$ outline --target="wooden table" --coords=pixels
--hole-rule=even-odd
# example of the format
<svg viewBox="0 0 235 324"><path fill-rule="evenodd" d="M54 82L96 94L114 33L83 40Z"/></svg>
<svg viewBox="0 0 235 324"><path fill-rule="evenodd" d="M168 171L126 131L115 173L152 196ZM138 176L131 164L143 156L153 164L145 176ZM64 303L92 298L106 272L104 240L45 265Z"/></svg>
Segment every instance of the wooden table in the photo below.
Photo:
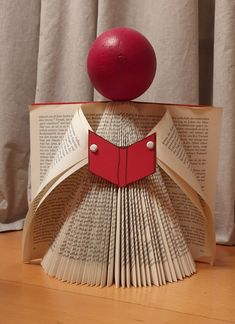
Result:
<svg viewBox="0 0 235 324"><path fill-rule="evenodd" d="M84 324L89 323L95 324L104 323L111 324L120 323L124 324L141 323L180 323L200 324L209 323L213 324L222 323L235 323L235 247L217 246L217 259L214 267L204 264L197 264L198 273L184 281L160 287L143 288L117 289L113 286L109 288L97 288L67 284L48 277L39 265L28 265L21 262L20 253L22 232L0 233L0 254L1 258L0 269L0 324L17 323L43 324L50 323L80 323Z"/></svg>

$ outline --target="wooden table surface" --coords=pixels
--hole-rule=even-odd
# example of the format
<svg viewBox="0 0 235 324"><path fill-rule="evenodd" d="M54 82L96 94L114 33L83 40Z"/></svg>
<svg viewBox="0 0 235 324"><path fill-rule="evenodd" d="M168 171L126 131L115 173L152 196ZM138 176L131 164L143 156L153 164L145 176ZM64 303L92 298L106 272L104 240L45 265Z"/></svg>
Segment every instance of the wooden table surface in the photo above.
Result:
<svg viewBox="0 0 235 324"><path fill-rule="evenodd" d="M20 257L22 232L0 233L0 320L0 324L17 323L28 323L32 324L39 323L55 323L59 324L66 323L97 323L120 323L124 324L141 323L181 323L200 324L235 323L235 247L228 247L218 246L216 262L214 267L204 264L197 264L197 274L183 281L161 287L118 289L113 286L109 288L98 288L66 284L47 276L39 265L31 265L23 264Z"/></svg>

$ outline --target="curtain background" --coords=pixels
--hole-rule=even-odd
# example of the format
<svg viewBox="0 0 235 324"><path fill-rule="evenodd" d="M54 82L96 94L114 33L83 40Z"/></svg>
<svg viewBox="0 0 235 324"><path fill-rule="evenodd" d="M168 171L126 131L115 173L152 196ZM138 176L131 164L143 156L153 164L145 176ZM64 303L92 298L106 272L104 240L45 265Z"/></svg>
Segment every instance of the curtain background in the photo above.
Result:
<svg viewBox="0 0 235 324"><path fill-rule="evenodd" d="M158 66L156 78L148 91L137 100L174 103L207 104L224 107L224 113L222 126L216 211L216 221L217 239L219 243L235 244L234 206L235 190L235 42L234 34L235 26L235 1L227 0L118 0L10 0L0 0L0 178L0 230L22 228L22 221L27 211L27 181L29 150L29 131L27 106L33 102L64 101L87 101L103 99L91 86L86 73L86 57L91 43L100 33L109 28L120 26L132 27L143 33L151 42L157 54Z"/></svg>

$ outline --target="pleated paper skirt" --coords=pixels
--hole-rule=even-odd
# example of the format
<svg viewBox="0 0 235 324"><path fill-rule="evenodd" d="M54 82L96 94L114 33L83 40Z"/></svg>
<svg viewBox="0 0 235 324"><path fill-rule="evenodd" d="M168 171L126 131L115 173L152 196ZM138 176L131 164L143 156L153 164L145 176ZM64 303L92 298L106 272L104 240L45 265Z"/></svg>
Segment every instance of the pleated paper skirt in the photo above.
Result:
<svg viewBox="0 0 235 324"><path fill-rule="evenodd" d="M158 286L179 280L192 275L195 271L195 265L185 239L162 176L162 171L158 165L154 174L121 188L89 172L86 166L71 176L77 183L76 189L69 199L66 207L58 218L58 225L52 242L42 261L42 266L48 275L70 283L85 284L97 286L109 286L114 284L118 287L137 287L154 285ZM106 109L95 132L117 146L127 146L145 137L148 131L144 121L136 113L132 104L109 104Z"/></svg>

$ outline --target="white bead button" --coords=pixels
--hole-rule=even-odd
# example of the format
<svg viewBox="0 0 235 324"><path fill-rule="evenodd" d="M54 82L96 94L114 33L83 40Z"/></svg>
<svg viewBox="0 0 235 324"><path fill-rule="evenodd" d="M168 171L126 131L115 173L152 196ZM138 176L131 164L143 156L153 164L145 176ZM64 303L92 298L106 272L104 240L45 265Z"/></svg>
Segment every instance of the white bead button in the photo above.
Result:
<svg viewBox="0 0 235 324"><path fill-rule="evenodd" d="M95 144L91 144L90 147L90 151L94 153L97 152L98 148L99 147Z"/></svg>
<svg viewBox="0 0 235 324"><path fill-rule="evenodd" d="M148 141L146 145L149 150L152 150L153 149L155 145L153 141Z"/></svg>

